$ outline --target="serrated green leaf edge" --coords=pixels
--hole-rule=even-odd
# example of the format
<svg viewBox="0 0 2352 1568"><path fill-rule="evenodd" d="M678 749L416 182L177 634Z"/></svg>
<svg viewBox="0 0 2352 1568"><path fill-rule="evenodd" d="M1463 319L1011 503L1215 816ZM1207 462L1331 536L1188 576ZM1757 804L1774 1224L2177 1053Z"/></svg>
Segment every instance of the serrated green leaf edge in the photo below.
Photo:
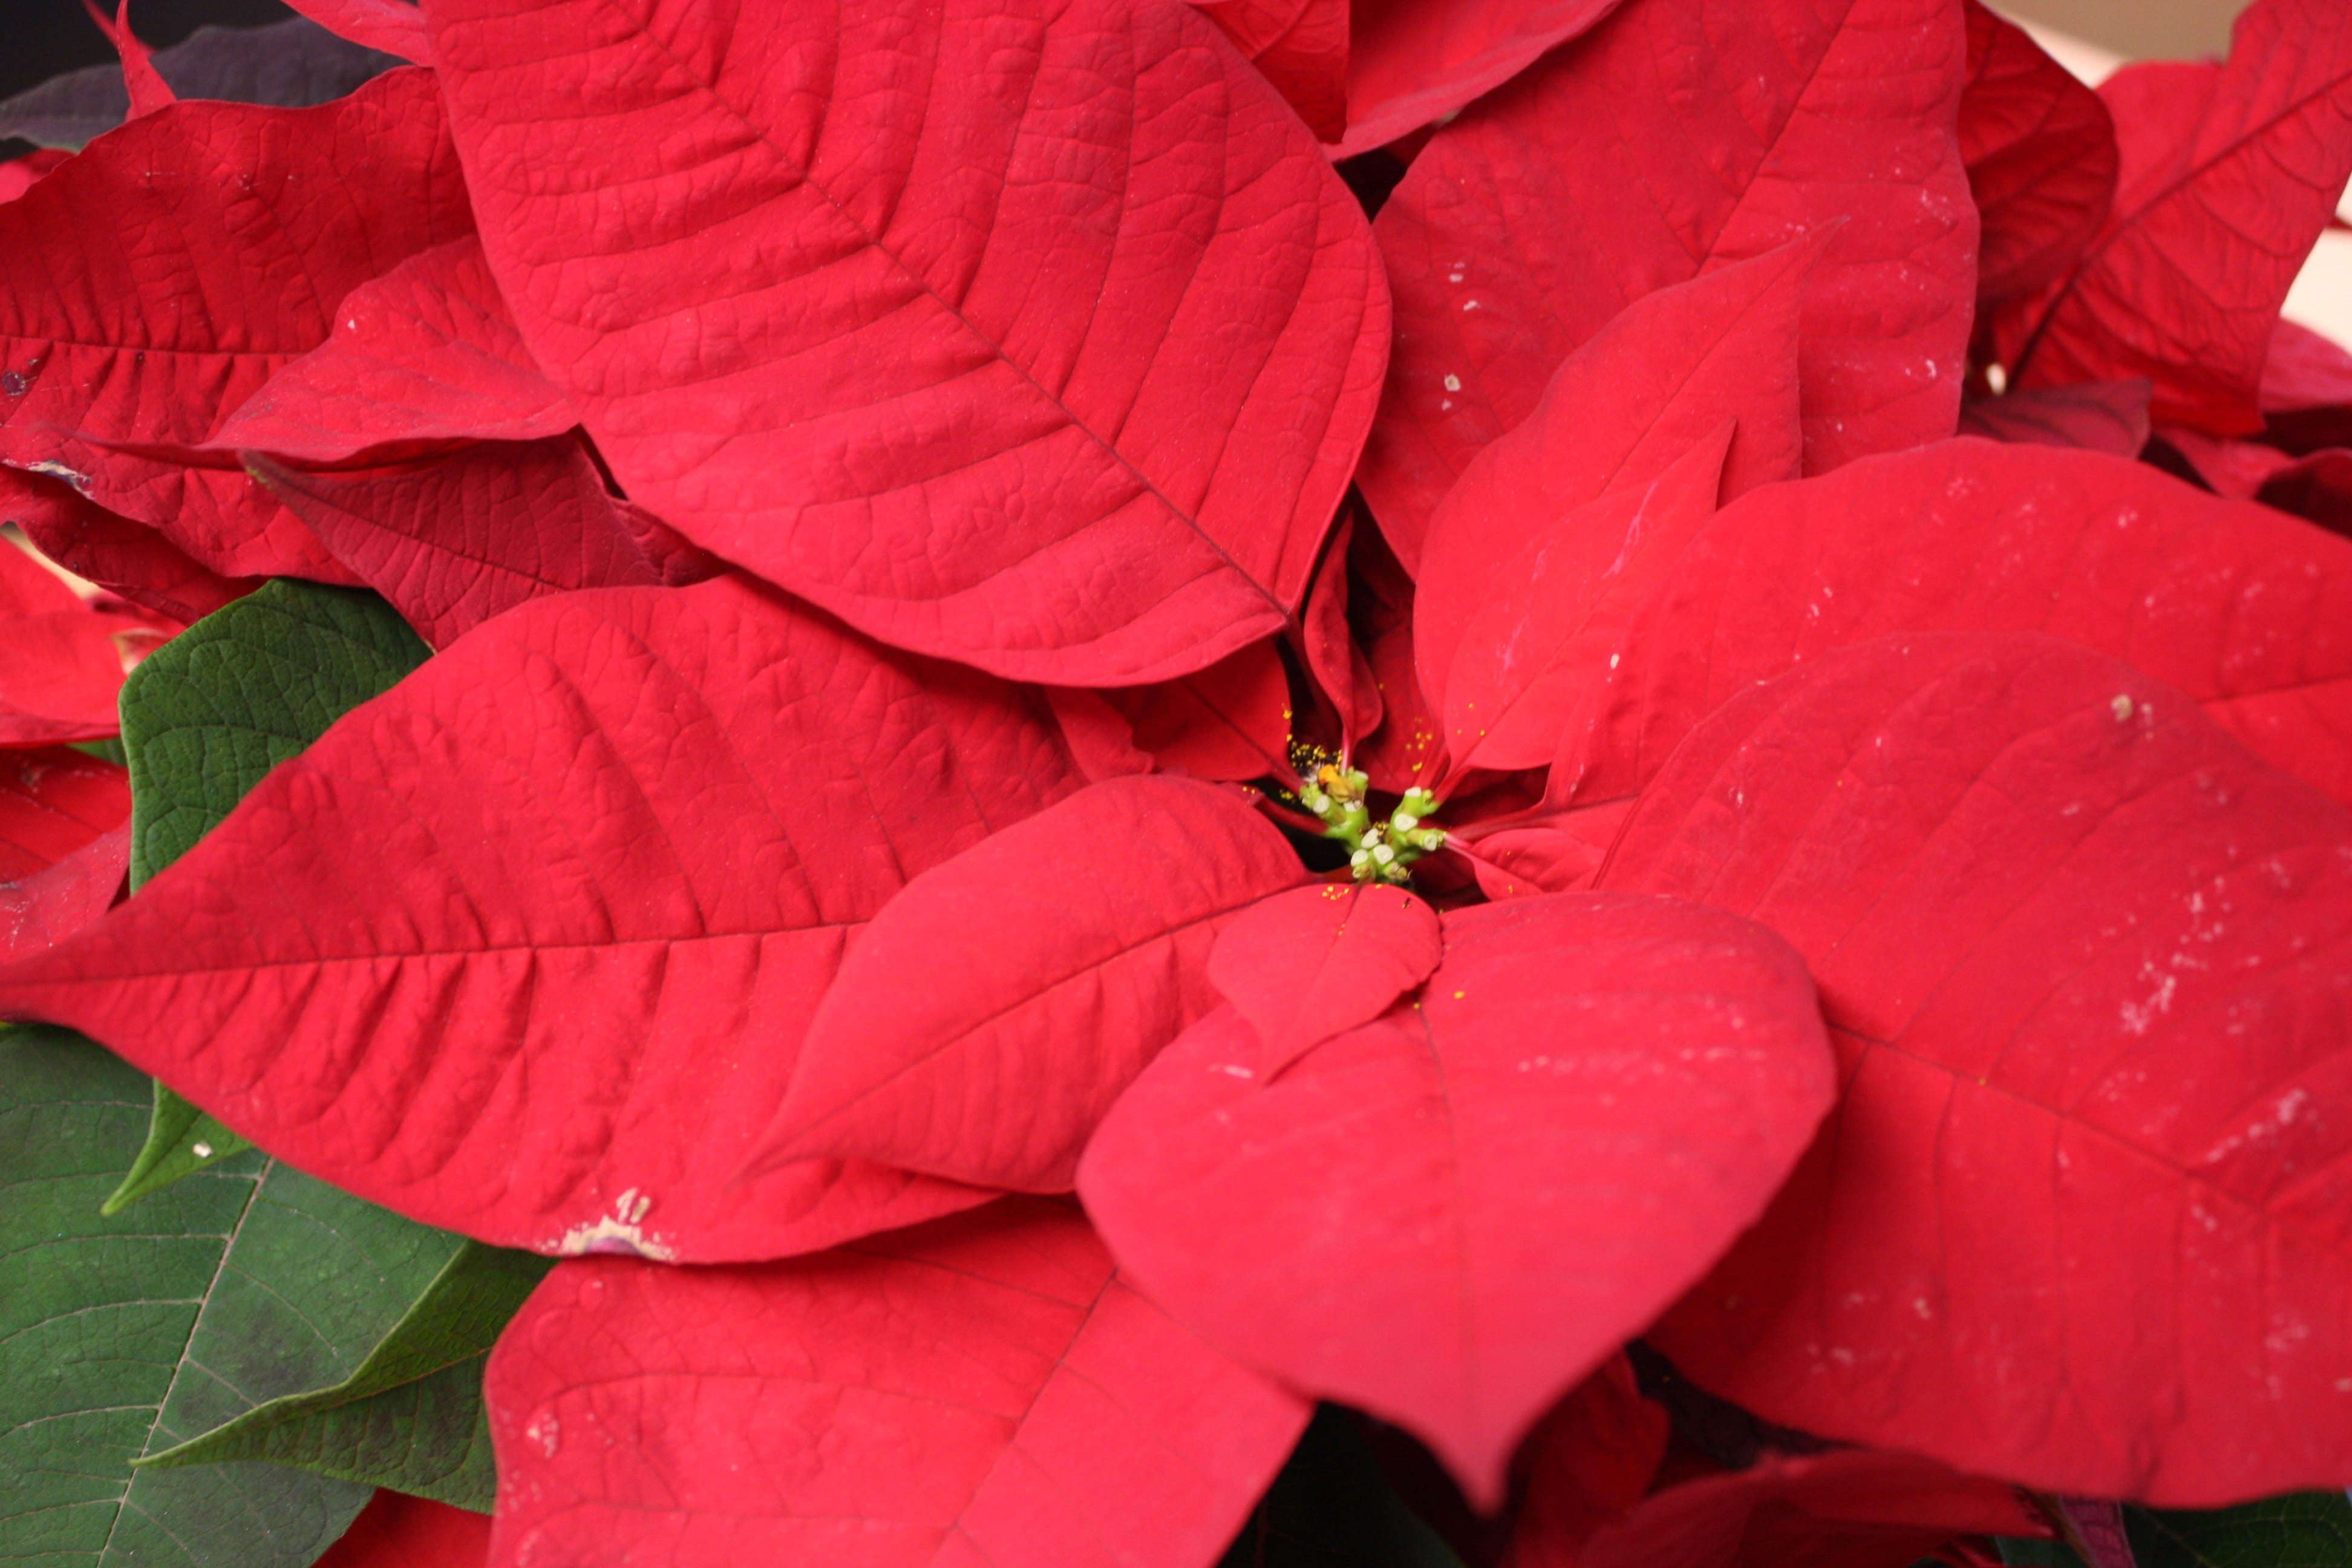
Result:
<svg viewBox="0 0 2352 1568"><path fill-rule="evenodd" d="M271 1401L198 1438L134 1462L134 1468L162 1468L228 1461L268 1461L411 1493L480 1512L491 1511L497 1481L481 1390L481 1369L499 1333L552 1266L553 1260L468 1241L457 1251L425 1291L351 1377L328 1388ZM462 1425L466 1435L455 1448L415 1441L415 1432L428 1426L445 1434Z"/></svg>
<svg viewBox="0 0 2352 1568"><path fill-rule="evenodd" d="M121 735L116 746L130 771L132 797L130 885L133 892L215 826L270 770L306 749L348 710L388 690L429 657L428 647L385 601L368 592L278 578L188 627L131 671L120 699ZM146 1140L125 1179L101 1209L108 1215L253 1145L158 1080ZM223 757L203 737L213 731L228 737Z"/></svg>

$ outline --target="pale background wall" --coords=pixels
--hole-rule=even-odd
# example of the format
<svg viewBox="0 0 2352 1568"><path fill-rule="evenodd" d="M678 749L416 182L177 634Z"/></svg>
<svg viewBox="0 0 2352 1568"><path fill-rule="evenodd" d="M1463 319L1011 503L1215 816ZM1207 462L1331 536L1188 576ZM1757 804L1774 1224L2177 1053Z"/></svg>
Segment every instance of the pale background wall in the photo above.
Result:
<svg viewBox="0 0 2352 1568"><path fill-rule="evenodd" d="M2083 79L2095 83L2127 58L2218 57L2227 52L2231 23L2248 0L1993 0L1996 8L2029 27L2050 52ZM2284 314L2352 347L2352 234L2332 232L2324 235L2289 296ZM2352 196L2338 210L2352 222Z"/></svg>

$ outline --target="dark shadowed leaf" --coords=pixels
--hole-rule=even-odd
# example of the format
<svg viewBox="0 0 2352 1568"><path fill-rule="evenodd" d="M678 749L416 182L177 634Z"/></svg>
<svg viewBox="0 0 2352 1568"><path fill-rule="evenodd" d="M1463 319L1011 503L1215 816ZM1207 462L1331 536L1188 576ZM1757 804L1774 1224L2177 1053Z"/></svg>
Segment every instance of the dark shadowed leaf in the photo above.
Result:
<svg viewBox="0 0 2352 1568"><path fill-rule="evenodd" d="M179 98L215 100L287 107L308 107L342 97L399 61L390 56L349 43L299 16L250 29L202 26L181 43L155 52L152 62ZM43 147L76 149L122 122L129 104L122 69L110 63L70 71L0 102L0 137L16 137Z"/></svg>
<svg viewBox="0 0 2352 1568"><path fill-rule="evenodd" d="M551 1265L544 1258L466 1242L456 1250L400 1321L351 1375L326 1388L272 1399L199 1437L149 1456L140 1466L157 1469L236 1461L269 1461L342 1479L383 1486L487 1514L493 1505L497 1481L486 1408L481 1398L484 1363L497 1338Z"/></svg>
<svg viewBox="0 0 2352 1568"><path fill-rule="evenodd" d="M2150 383L2142 378L2123 382L2082 382L2061 386L2012 392L2000 397L1972 397L1962 403L1958 433L2008 442L2094 450L2126 458L2138 457L2150 434Z"/></svg>
<svg viewBox="0 0 2352 1568"><path fill-rule="evenodd" d="M2342 1490L2332 1490L2288 1495L2213 1511L2159 1510L2128 1506L2124 1511L2125 1525L2139 1568L2335 1568L2352 1560L2352 1506Z"/></svg>
<svg viewBox="0 0 2352 1568"><path fill-rule="evenodd" d="M1221 1560L1218 1568L1461 1568L1461 1559L1392 1491L1362 1433L1359 1418L1338 1406L1322 1405L1265 1497Z"/></svg>

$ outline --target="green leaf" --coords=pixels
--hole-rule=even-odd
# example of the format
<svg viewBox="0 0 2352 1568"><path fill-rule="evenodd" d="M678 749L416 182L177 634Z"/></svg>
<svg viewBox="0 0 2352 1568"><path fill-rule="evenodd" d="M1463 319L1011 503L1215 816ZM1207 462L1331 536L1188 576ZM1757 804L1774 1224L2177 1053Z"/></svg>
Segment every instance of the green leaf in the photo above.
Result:
<svg viewBox="0 0 2352 1568"><path fill-rule="evenodd" d="M2124 1511L2126 1526L2139 1568L2342 1568L2352 1563L2352 1505L2342 1491L2298 1493L2218 1510L2160 1510L2127 1506Z"/></svg>
<svg viewBox="0 0 2352 1568"><path fill-rule="evenodd" d="M212 1166L149 1198L133 1216L102 1216L99 1199L120 1181L121 1155L151 1108L148 1084L137 1072L69 1030L26 1026L0 1032L0 1560L46 1568L304 1568L340 1535L371 1494L367 1487L277 1466L235 1465L134 1473L130 1461L231 1421L258 1403L349 1378L448 1261L459 1240L399 1218L253 1152Z"/></svg>
<svg viewBox="0 0 2352 1568"><path fill-rule="evenodd" d="M268 1460L382 1486L483 1512L490 1512L497 1483L481 1389L483 1364L499 1332L550 1268L553 1260L468 1242L457 1250L410 1311L350 1378L325 1390L273 1400L199 1438L139 1461L140 1468L164 1468L232 1460Z"/></svg>
<svg viewBox="0 0 2352 1568"><path fill-rule="evenodd" d="M1338 1406L1322 1405L1256 1510L1222 1559L1219 1568L1463 1568L1461 1561L1444 1540L1393 1494L1354 1416Z"/></svg>
<svg viewBox="0 0 2352 1568"><path fill-rule="evenodd" d="M193 626L152 654L131 673L121 694L121 749L130 772L133 800L130 884L134 891L218 824L270 770L309 747L344 712L383 692L425 661L430 651L388 604L372 593L278 578ZM159 1081L144 1147L103 1211L110 1215L183 1177L251 1148L247 1142Z"/></svg>
<svg viewBox="0 0 2352 1568"><path fill-rule="evenodd" d="M384 601L369 592L278 578L190 627L146 658L127 679L121 699L122 731L133 795L130 883L134 890L208 833L273 768L301 752L351 709L384 692L429 657L427 647Z"/></svg>
<svg viewBox="0 0 2352 1568"><path fill-rule="evenodd" d="M198 1171L252 1149L253 1145L156 1079L152 1081L152 1104L145 1142L118 1189L101 1205L101 1214L113 1216L135 1200Z"/></svg>

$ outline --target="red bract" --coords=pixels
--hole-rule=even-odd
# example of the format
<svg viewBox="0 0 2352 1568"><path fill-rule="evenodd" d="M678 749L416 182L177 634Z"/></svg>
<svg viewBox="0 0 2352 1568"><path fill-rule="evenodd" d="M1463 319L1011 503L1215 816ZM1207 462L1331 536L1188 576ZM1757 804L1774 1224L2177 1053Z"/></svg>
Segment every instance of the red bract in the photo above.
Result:
<svg viewBox="0 0 2352 1568"><path fill-rule="evenodd" d="M489 1518L423 1499L381 1490L319 1563L317 1568L484 1568L488 1559L492 1529Z"/></svg>
<svg viewBox="0 0 2352 1568"><path fill-rule="evenodd" d="M2051 58L2024 32L1973 0L1966 0L1969 66L1958 121L1959 146L1983 226L1977 289L1980 304L2038 291L2072 269L2105 219L2115 193L2118 156L2113 123L2105 103Z"/></svg>
<svg viewBox="0 0 2352 1568"><path fill-rule="evenodd" d="M1722 500L1800 474L1801 450L1798 388L1800 291L1822 247L1801 241L1648 296L1622 313L1559 365L1528 418L1477 455L1428 521L1453 563L1423 564L1427 538L1407 522L1386 524L1386 536L1421 579L1422 617L1434 612L1428 599L1446 594L1445 578L1470 570L1496 571L1504 556L1559 515L1617 488L1649 483L1697 442L1733 424L1731 446L1722 474Z"/></svg>
<svg viewBox="0 0 2352 1568"><path fill-rule="evenodd" d="M266 779L227 821L108 920L0 980L0 1005L82 1026L276 1152L415 1217L499 1243L564 1252L612 1247L695 1259L774 1256L970 1204L969 1191L857 1164L799 1163L743 1186L729 1184L781 1100L806 1025L850 938L906 881L1069 791L1070 766L1037 703L983 677L890 658L814 615L724 579L689 590L613 590L528 605L484 626Z"/></svg>
<svg viewBox="0 0 2352 1568"><path fill-rule="evenodd" d="M2118 458L2134 458L2147 445L2151 431L2149 382L2141 381L2074 383L2064 386L2012 392L1999 397L1978 397L1963 402L1958 433L2003 441L2100 451Z"/></svg>
<svg viewBox="0 0 2352 1568"><path fill-rule="evenodd" d="M124 886L130 858L130 828L127 821L42 868L0 884L0 961L41 951L94 921L109 909ZM10 829L22 832L23 818L11 812ZM21 846L10 843L5 849L19 849Z"/></svg>
<svg viewBox="0 0 2352 1568"><path fill-rule="evenodd" d="M606 1259L562 1265L532 1298L493 1356L487 1389L504 1487L491 1562L499 1566L636 1560L719 1563L817 1563L872 1568L1193 1568L1214 1559L1307 1422L1308 1407L1215 1353L1125 1283L1080 1216L1056 1205L1019 1200L814 1259L754 1268L681 1270Z"/></svg>
<svg viewBox="0 0 2352 1568"><path fill-rule="evenodd" d="M1808 471L1949 434L1960 395L1978 226L1953 128L1967 53L1961 21L1949 0L1844 0L1821 7L1738 0L1643 0L1471 110L1433 139L1381 212L1376 226L1395 288L1398 339L1381 413L1358 480L1383 524L1412 534L1473 456L1530 413L1555 367L1621 310L1655 290L1811 234L1829 234L1801 312L1801 383Z"/></svg>
<svg viewBox="0 0 2352 1568"><path fill-rule="evenodd" d="M1916 1452L2054 1490L2197 1506L2339 1479L2352 1436L2352 1403L2336 1384L2352 1346L2352 1276L2343 1231L2340 1173L2352 1155L2340 1108L2352 1086L2352 1046L2340 1026L2352 970L2352 810L2263 765L2174 690L2105 656L2036 636L1890 637L1825 657L1732 699L1693 733L1632 813L1600 885L1698 899L1769 924L1807 957L1839 1049L1844 1090L1826 1127L1773 1209L1654 1335L1691 1376L1775 1421Z"/></svg>
<svg viewBox="0 0 2352 1568"><path fill-rule="evenodd" d="M346 567L390 601L430 645L440 648L497 614L534 598L588 588L686 584L713 576L719 565L630 503L611 498L591 457L576 438L558 437L536 443L480 443L445 456L375 470L307 472L255 455L247 464Z"/></svg>
<svg viewBox="0 0 2352 1568"><path fill-rule="evenodd" d="M1995 348L2020 386L2146 375L2153 382L2155 415L2229 435L2259 428L2255 393L2280 302L2352 174L2352 16L2332 0L2260 0L2239 17L2228 68L2142 67L2119 76L2105 90L2126 159L2112 216L2080 265L2042 297L1999 320Z"/></svg>
<svg viewBox="0 0 2352 1568"><path fill-rule="evenodd" d="M192 623L257 586L259 580L225 578L194 561L154 531L95 505L56 478L0 469L5 513L46 555L74 573L128 601L183 623Z"/></svg>
<svg viewBox="0 0 2352 1568"><path fill-rule="evenodd" d="M345 38L421 65L432 64L432 53L421 12L406 0L287 0L289 8L317 22Z"/></svg>
<svg viewBox="0 0 2352 1568"><path fill-rule="evenodd" d="M1544 52L1593 27L1622 0L1465 0L1456 4L1431 5L1411 0L1352 0L1347 133L1337 155L1357 154L1445 119L1535 62Z"/></svg>
<svg viewBox="0 0 2352 1568"><path fill-rule="evenodd" d="M2116 656L2179 688L2268 761L2352 801L2352 545L2263 508L2216 500L2149 468L2101 456L1958 441L1859 465L1831 479L1759 491L1719 513L1662 574L1665 584L1632 618L1613 671L1600 671L1586 711L1567 728L1550 785L1558 800L1597 803L1635 794L1657 771L1693 726L1748 687L1830 650L1888 633L1929 629L2049 632Z"/></svg>
<svg viewBox="0 0 2352 1568"><path fill-rule="evenodd" d="M1080 1149L1112 1100L1159 1050L1214 1004L1205 965L1212 942L1239 912L1302 876L1289 846L1235 793L1181 779L1137 777L1100 782L915 878L862 933L811 1021L789 1095L753 1154L754 1171L812 1156L855 1157L993 1186L1048 1192L1068 1190Z"/></svg>
<svg viewBox="0 0 2352 1568"><path fill-rule="evenodd" d="M1323 142L1339 142L1346 130L1350 19L1348 0L1192 0L1202 12L1213 19L1295 109Z"/></svg>
<svg viewBox="0 0 2352 1568"><path fill-rule="evenodd" d="M183 102L109 132L0 212L0 461L68 478L91 500L151 527L211 571L229 577L268 573L340 579L343 574L298 521L238 469L196 468L120 449L191 447L279 368L328 339L333 302L418 250L462 236L473 224L431 76L394 70L333 104L296 111L215 102ZM234 316L187 308L191 299L236 299ZM223 202L222 169L237 169L245 201Z"/></svg>
<svg viewBox="0 0 2352 1568"><path fill-rule="evenodd" d="M1123 739L1150 756L1158 768L1202 779L1237 781L1288 773L1287 743L1293 728L1287 676L1278 651L1271 642L1255 643L1196 673L1158 685L1108 690L1097 700L1127 733ZM1068 727L1070 710L1056 701Z"/></svg>
<svg viewBox="0 0 2352 1568"><path fill-rule="evenodd" d="M225 419L208 445L224 451L254 448L299 461L334 462L384 444L465 439L522 441L557 435L575 425L577 417L531 362L489 275L478 238L470 236L425 250L352 290L335 310L332 336L285 367Z"/></svg>
<svg viewBox="0 0 2352 1568"><path fill-rule="evenodd" d="M0 880L16 882L63 859L128 820L131 803L127 775L123 768L62 747L0 753Z"/></svg>
<svg viewBox="0 0 2352 1568"><path fill-rule="evenodd" d="M1208 21L1187 8L1115 1L875 12L664 0L622 20L584 0L437 0L428 19L491 264L533 355L569 398L629 493L698 542L891 643L1057 684L1129 684L1185 674L1276 629L1298 603L1371 411L1386 352L1387 295L1365 222L1309 132ZM550 135L570 140L578 159L560 187L544 179ZM599 36L598 68L577 75L572 39ZM677 52L677 31L727 40L722 50Z"/></svg>
<svg viewBox="0 0 2352 1568"><path fill-rule="evenodd" d="M1357 1404L1409 1427L1433 1445L1482 1508L1498 1503L1510 1451L1542 1409L1672 1301L1753 1217L1796 1158L1832 1096L1830 1062L1803 969L1767 931L1678 902L1571 895L1449 915L1444 958L1413 999L1262 1076L1272 1048L1235 1010L1214 1014L1160 1057L1112 1112L1080 1167L1080 1192L1112 1247L1142 1286L1213 1343L1296 1386Z"/></svg>
<svg viewBox="0 0 2352 1568"><path fill-rule="evenodd" d="M1207 977L1246 1022L1264 1048L1252 1066L1259 1077L1271 1077L1321 1041L1380 1016L1402 995L1418 987L1441 961L1439 917L1428 905L1400 888L1325 884L1269 897L1244 913L1223 932L1209 956Z"/></svg>

